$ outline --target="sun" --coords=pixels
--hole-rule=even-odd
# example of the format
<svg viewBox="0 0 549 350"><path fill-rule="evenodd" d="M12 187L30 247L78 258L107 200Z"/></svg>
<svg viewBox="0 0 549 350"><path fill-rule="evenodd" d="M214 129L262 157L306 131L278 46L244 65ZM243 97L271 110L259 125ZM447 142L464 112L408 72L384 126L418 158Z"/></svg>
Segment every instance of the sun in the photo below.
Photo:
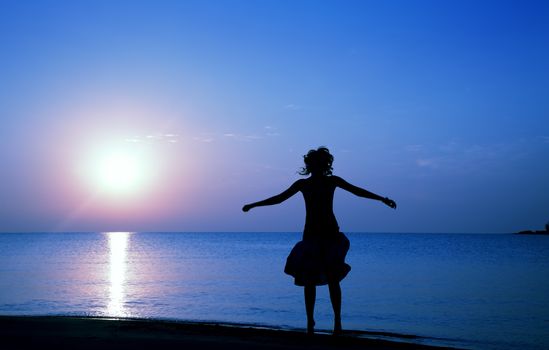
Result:
<svg viewBox="0 0 549 350"><path fill-rule="evenodd" d="M139 189L143 184L143 175L145 171L145 166L138 156L129 152L124 152L116 151L105 155L99 161L97 171L97 178L100 187L109 192L116 193L124 193L133 192Z"/></svg>
<svg viewBox="0 0 549 350"><path fill-rule="evenodd" d="M135 196L143 193L151 187L154 167L150 154L135 146L116 145L114 146L97 148L92 152L88 156L83 174L89 187L97 194L121 199Z"/></svg>

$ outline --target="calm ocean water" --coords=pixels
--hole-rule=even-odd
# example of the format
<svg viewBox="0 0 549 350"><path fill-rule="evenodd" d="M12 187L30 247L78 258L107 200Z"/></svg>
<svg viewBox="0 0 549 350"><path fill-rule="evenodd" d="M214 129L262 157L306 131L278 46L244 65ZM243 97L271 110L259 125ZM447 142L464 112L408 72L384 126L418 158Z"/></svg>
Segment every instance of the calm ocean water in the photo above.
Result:
<svg viewBox="0 0 549 350"><path fill-rule="evenodd" d="M81 315L156 318L184 320L230 322L303 329L305 323L302 288L294 286L291 278L283 273L285 259L291 248L300 238L298 233L0 233L0 315ZM478 349L549 349L549 236L524 236L495 234L380 234L350 233L351 247L347 261L353 269L343 283L343 324L345 328L362 331L382 331L421 336L419 341ZM316 311L317 329L331 329L332 315L327 288L319 287Z"/></svg>

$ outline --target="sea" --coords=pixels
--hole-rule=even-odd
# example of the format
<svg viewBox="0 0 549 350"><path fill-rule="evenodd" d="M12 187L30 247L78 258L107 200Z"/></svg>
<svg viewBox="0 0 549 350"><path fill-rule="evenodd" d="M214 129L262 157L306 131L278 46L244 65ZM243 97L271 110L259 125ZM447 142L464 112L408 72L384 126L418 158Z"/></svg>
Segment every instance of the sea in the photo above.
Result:
<svg viewBox="0 0 549 350"><path fill-rule="evenodd" d="M302 287L294 286L292 278L283 272L286 258L291 249L301 238L301 233L224 232L206 233L105 232L85 233L66 232L62 233L0 233L0 315L50 315L137 318L216 323L285 329L304 329L306 324ZM343 293L342 321L349 335L448 346L469 349L549 349L549 235L480 234L346 233L352 244L346 260L353 268L341 284ZM319 286L317 292L315 318L319 332L329 332L334 321L327 286Z"/></svg>

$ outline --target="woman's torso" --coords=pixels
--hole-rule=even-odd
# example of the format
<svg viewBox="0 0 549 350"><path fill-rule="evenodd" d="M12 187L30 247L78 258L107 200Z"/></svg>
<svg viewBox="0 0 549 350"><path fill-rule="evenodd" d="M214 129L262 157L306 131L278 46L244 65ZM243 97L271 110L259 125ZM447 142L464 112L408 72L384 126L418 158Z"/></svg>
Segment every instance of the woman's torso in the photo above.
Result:
<svg viewBox="0 0 549 350"><path fill-rule="evenodd" d="M306 209L306 218L303 239L322 238L327 238L339 232L339 227L335 216L333 212L333 199L336 186L333 177L329 176L311 176L303 181L301 191L304 197Z"/></svg>

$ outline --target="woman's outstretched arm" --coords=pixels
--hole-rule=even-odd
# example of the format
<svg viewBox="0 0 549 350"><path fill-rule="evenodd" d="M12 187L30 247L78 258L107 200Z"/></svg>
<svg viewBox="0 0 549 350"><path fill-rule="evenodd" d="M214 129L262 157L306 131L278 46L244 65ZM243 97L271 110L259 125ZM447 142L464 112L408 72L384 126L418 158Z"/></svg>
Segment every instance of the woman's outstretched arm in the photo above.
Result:
<svg viewBox="0 0 549 350"><path fill-rule="evenodd" d="M339 177L333 176L336 181L336 185L341 188L349 192L361 197L377 200L381 201L388 206L394 209L397 207L396 202L392 200L387 197L383 197L371 192L357 186L351 184Z"/></svg>
<svg viewBox="0 0 549 350"><path fill-rule="evenodd" d="M260 206L264 206L273 205L281 203L291 197L299 191L301 187L301 180L298 180L292 184L288 189L283 192L279 194L261 201L256 202L244 205L242 209L245 213L246 212L255 207Z"/></svg>

